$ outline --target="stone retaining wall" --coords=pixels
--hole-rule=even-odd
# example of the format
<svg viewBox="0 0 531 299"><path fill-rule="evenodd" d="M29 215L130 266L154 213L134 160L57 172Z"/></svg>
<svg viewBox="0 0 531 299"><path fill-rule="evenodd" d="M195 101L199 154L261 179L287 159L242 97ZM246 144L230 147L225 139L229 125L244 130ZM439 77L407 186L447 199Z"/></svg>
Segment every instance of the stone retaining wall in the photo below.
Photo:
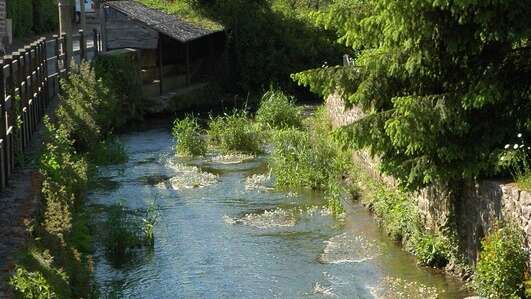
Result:
<svg viewBox="0 0 531 299"><path fill-rule="evenodd" d="M432 187L422 190L416 194L411 194L416 203L422 221L427 228L436 231L446 225L450 219L453 209L457 228L457 233L467 256L470 262L474 264L477 259L481 240L498 220L513 221L525 233L527 249L531 249L531 192L519 190L514 183L498 181L482 181L474 184L470 183L464 185L462 192L458 197L454 206L451 201L452 195L444 190L438 190ZM341 127L349 124L364 116L362 112L357 106L346 110L341 96L333 95L326 99L326 105L333 127ZM371 157L366 151L358 151L353 153L353 160L374 177L380 179L391 186L396 186L396 180L379 172L378 159Z"/></svg>

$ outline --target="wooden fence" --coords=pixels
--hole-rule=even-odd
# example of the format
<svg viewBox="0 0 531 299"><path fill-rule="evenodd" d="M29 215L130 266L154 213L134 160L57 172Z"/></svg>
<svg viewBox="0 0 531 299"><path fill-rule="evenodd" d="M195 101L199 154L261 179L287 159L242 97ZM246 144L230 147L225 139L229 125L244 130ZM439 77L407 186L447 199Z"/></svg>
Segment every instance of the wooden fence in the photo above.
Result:
<svg viewBox="0 0 531 299"><path fill-rule="evenodd" d="M59 90L59 79L67 74L71 60L78 64L81 60L90 60L97 56L101 49L101 38L97 31L93 31L88 41L92 42L91 46L87 46L87 36L81 29L78 34L71 36L64 35L59 36L55 35L50 39L42 38L4 57L0 62L1 69L0 74L0 95L4 100L0 102L0 191L6 188L17 164L17 160L28 150L31 140L37 129L51 101L57 97ZM74 49L73 53L68 53L66 46L69 38L73 39Z"/></svg>

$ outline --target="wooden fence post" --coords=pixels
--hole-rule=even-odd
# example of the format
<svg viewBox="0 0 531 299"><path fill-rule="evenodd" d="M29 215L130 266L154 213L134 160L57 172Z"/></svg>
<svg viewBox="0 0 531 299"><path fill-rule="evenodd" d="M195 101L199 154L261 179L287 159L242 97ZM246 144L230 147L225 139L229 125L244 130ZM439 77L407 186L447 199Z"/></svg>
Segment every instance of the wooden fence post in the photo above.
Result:
<svg viewBox="0 0 531 299"><path fill-rule="evenodd" d="M98 56L99 52L99 47L98 34L97 29L94 28L93 31L93 43L94 55L93 59L94 59Z"/></svg>
<svg viewBox="0 0 531 299"><path fill-rule="evenodd" d="M14 155L15 147L14 134L14 130L13 126L15 119L14 104L14 99L16 95L15 88L14 65L15 55L9 56L4 56L4 62L8 67L8 71L9 75L6 81L7 85L6 94L9 94L9 101L5 101L6 109L6 139L7 143L6 146L7 156L6 154L7 162L7 169L8 177L13 173L14 165Z"/></svg>
<svg viewBox="0 0 531 299"><path fill-rule="evenodd" d="M21 90L19 111L22 121L20 129L21 131L22 144L19 154L23 152L26 149L28 137L28 119L29 119L27 111L29 96L28 71L29 61L28 56L27 47L23 47L25 48L19 50L20 54L19 64L21 72L20 90Z"/></svg>
<svg viewBox="0 0 531 299"><path fill-rule="evenodd" d="M86 41L83 29L79 29L79 38L80 56L80 64L83 60L87 60L86 51Z"/></svg>
<svg viewBox="0 0 531 299"><path fill-rule="evenodd" d="M64 56L63 66L66 74L68 73L70 61L69 62L70 55L73 53L68 53L68 51L67 46L69 37L65 34L62 34L61 39L62 37L63 47L63 53L62 53Z"/></svg>
<svg viewBox="0 0 531 299"><path fill-rule="evenodd" d="M35 129L36 129L41 116L43 107L42 106L43 102L42 95L42 91L44 90L43 86L42 67L41 53L42 49L42 39L36 40L35 47L36 51L35 58L35 87L36 95L35 110L36 110L35 114L36 120L35 124Z"/></svg>
<svg viewBox="0 0 531 299"><path fill-rule="evenodd" d="M54 93L53 91L54 97L58 92L58 79L60 75L61 71L60 70L60 49L59 45L60 41L58 34L53 36L55 42L54 46L55 66L57 76L54 77Z"/></svg>
<svg viewBox="0 0 531 299"><path fill-rule="evenodd" d="M43 94L44 94L43 98L41 118L43 116L49 103L49 86L48 65L48 51L46 38L42 38L42 42L41 55L40 59L42 64L41 76L44 81L43 87L44 89Z"/></svg>
<svg viewBox="0 0 531 299"><path fill-rule="evenodd" d="M0 64L0 120L0 186L2 191L6 188L7 184L8 175L7 154L8 154L6 144L7 146L6 121L6 110L5 103L6 93L5 84L4 67L5 63L3 60Z"/></svg>

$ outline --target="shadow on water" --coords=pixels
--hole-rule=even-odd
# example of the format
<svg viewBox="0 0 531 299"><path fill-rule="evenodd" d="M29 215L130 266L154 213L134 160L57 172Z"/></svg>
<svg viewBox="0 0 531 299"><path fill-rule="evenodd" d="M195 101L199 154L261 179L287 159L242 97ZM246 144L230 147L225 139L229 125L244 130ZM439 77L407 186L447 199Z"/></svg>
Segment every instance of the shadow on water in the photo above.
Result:
<svg viewBox="0 0 531 299"><path fill-rule="evenodd" d="M129 161L125 166L100 168L99 174L106 187L92 192L88 199L95 206L95 219L100 219L106 208L121 200L128 209L144 209L154 202L158 206L159 220L154 229L155 243L153 251L140 253L132 259L116 264L107 258L101 243L96 242L95 259L95 278L106 298L270 298L330 297L347 298L437 298L461 298L466 295L460 283L441 274L417 266L415 259L403 251L383 234L374 220L363 207L353 203L344 217L334 218L324 205L323 195L317 192L301 191L290 194L270 189L250 188L246 185L252 175L267 174L266 157L262 156L242 163L224 164L212 161L211 156L203 160L188 161L174 158L173 142L168 130L152 129L123 135L122 139L129 154ZM216 181L200 188L172 188L171 180L177 177L206 172L216 176ZM266 181L255 177L253 183L260 184ZM199 167L186 172L193 166Z"/></svg>

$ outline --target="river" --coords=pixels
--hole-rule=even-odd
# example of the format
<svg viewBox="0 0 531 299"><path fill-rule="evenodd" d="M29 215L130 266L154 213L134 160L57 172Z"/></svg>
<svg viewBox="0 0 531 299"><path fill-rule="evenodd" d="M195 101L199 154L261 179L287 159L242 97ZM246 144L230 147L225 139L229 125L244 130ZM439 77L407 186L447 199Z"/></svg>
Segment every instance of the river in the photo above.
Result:
<svg viewBox="0 0 531 299"><path fill-rule="evenodd" d="M88 197L89 206L94 207L94 219L105 217L100 208L120 202L130 209L143 209L152 204L158 209L159 218L155 228L155 249L141 252L131 260L118 266L108 262L96 233L95 266L94 276L104 298L462 298L466 295L460 282L437 272L418 266L414 258L385 236L365 208L357 204L350 205L344 217L335 218L325 209L322 194L314 192L285 193L271 190L267 176L266 155L240 163L227 163L235 161L219 161L213 157L192 161L177 158L174 153L174 142L168 129L158 127L125 134L120 137L129 156L129 163L99 168L98 175L104 186L91 191ZM207 187L185 188L202 183L206 182Z"/></svg>

